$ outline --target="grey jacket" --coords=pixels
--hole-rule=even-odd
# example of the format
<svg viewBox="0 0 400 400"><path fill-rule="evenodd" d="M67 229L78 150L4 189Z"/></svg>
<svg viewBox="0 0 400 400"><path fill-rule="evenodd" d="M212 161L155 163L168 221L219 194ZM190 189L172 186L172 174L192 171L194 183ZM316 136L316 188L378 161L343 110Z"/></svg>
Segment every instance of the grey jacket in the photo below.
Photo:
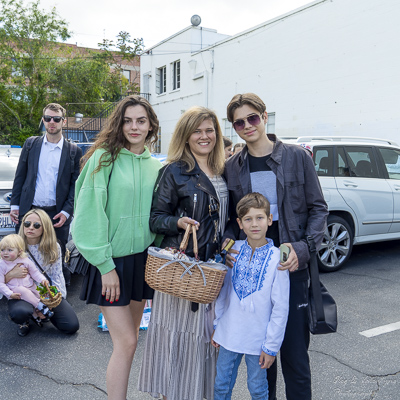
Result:
<svg viewBox="0 0 400 400"><path fill-rule="evenodd" d="M299 263L299 271L290 275L295 275L307 268L307 264L310 257L306 237L312 236L318 249L320 246L326 226L328 211L312 159L306 150L297 145L283 143L274 135L268 135L269 139L275 143L273 151L267 164L277 176L277 191L279 218L279 237L281 243L291 243L297 255ZM247 147L246 145L241 152L232 157L227 161L224 174L229 189L230 221L225 232L224 239L228 237L234 239L244 239L244 233L240 231L236 219L236 206L239 200L245 195L252 192Z"/></svg>

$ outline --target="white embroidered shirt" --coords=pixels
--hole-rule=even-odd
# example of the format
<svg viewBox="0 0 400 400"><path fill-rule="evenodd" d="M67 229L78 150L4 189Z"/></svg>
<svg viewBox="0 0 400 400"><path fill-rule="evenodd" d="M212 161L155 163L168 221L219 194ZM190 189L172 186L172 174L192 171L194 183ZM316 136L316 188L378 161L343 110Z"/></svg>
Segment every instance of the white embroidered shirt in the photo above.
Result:
<svg viewBox="0 0 400 400"><path fill-rule="evenodd" d="M260 355L262 351L275 357L283 341L289 309L289 271L278 271L279 261L279 249L273 246L273 242L268 238L268 244L256 249L252 256L252 249L247 241L237 241L232 248L240 252L233 268L228 270L220 293L216 302L216 318L214 322L215 333L213 339L227 350L243 354Z"/></svg>

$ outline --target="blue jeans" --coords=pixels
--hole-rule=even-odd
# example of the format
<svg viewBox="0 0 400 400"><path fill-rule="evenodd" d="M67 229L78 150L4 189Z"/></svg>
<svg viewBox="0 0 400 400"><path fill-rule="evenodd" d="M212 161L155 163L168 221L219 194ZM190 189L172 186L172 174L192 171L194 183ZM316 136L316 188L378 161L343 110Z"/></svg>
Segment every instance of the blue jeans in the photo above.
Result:
<svg viewBox="0 0 400 400"><path fill-rule="evenodd" d="M217 364L217 374L214 389L214 400L230 400L232 395L232 391L236 381L239 366L243 356L243 354L232 352L220 346ZM247 367L247 381L248 389L253 400L268 400L268 385L266 379L267 374L266 369L261 369L258 355L251 355L245 354L245 359Z"/></svg>

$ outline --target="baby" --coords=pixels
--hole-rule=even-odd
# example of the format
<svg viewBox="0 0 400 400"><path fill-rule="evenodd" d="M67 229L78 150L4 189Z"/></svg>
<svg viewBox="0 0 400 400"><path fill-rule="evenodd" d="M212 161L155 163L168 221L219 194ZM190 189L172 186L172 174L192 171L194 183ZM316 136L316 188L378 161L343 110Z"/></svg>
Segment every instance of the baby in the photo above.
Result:
<svg viewBox="0 0 400 400"><path fill-rule="evenodd" d="M39 294L36 289L36 285L34 281L40 282L44 285L49 283L45 276L41 273L27 256L25 252L25 245L23 240L18 234L11 234L4 237L0 242L0 292L5 295L8 299L23 300L31 304L44 315L50 318L55 314L50 309L41 302ZM13 269L16 265L27 268L28 274L23 278L13 278L6 282L6 274Z"/></svg>

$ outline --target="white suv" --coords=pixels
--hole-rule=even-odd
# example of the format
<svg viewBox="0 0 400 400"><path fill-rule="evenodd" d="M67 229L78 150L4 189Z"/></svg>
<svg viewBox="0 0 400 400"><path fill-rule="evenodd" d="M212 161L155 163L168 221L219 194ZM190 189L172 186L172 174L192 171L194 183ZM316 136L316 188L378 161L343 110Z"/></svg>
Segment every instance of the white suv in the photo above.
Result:
<svg viewBox="0 0 400 400"><path fill-rule="evenodd" d="M329 210L326 232L319 253L319 268L324 271L337 271L349 259L353 245L396 239L400 239L400 147L394 142L389 140L357 137L316 136L294 138L281 138L285 142L295 143L311 149L316 169Z"/></svg>

